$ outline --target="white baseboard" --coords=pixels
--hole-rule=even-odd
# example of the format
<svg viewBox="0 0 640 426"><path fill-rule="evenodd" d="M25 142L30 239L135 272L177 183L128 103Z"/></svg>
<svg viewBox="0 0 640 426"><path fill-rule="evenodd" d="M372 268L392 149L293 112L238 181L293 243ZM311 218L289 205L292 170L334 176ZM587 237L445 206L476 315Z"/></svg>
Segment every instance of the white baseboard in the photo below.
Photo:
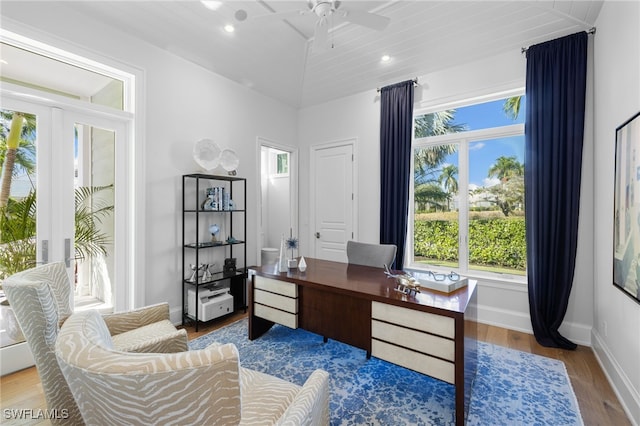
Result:
<svg viewBox="0 0 640 426"><path fill-rule="evenodd" d="M478 305L478 322L526 333L533 334L530 317L528 313L513 310L509 310L483 305ZM568 339L580 345L591 346L591 331L592 327L586 325L574 323L568 323L564 322L561 328L561 334Z"/></svg>
<svg viewBox="0 0 640 426"><path fill-rule="evenodd" d="M616 360L604 341L594 328L592 331L593 350L598 361L629 419L633 425L638 426L640 423L640 392L633 387L631 382Z"/></svg>

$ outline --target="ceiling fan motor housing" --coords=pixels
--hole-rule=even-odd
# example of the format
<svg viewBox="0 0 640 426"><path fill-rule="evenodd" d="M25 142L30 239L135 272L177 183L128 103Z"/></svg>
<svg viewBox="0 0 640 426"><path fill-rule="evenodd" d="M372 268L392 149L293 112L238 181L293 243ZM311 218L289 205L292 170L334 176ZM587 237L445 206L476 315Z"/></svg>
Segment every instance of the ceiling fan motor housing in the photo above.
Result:
<svg viewBox="0 0 640 426"><path fill-rule="evenodd" d="M340 1L308 0L308 6L318 17L325 18L327 17L339 7Z"/></svg>

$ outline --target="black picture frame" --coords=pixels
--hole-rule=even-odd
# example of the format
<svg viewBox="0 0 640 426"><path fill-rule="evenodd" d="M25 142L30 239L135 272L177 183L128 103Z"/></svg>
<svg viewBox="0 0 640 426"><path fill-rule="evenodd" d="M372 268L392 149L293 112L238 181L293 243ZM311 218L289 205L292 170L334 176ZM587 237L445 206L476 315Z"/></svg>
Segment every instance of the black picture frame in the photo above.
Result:
<svg viewBox="0 0 640 426"><path fill-rule="evenodd" d="M613 274L613 284L627 295L640 304L640 111L615 129L615 168L614 201Z"/></svg>

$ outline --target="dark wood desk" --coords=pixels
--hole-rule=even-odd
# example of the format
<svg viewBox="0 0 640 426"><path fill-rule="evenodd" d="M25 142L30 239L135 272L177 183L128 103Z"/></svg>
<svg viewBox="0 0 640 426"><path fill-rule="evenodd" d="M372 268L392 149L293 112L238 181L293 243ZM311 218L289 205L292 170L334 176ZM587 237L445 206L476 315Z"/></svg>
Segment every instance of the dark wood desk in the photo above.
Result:
<svg viewBox="0 0 640 426"><path fill-rule="evenodd" d="M276 322L295 328L300 328L363 349L366 353L451 383L455 385L456 425L465 424L472 387L477 367L477 339L476 282L472 280L466 286L450 294L427 290L415 295L406 295L394 290L395 280L386 277L382 269L309 258L305 258L308 266L304 273L296 270L278 273L275 265L249 268L249 339L254 340L266 332Z"/></svg>

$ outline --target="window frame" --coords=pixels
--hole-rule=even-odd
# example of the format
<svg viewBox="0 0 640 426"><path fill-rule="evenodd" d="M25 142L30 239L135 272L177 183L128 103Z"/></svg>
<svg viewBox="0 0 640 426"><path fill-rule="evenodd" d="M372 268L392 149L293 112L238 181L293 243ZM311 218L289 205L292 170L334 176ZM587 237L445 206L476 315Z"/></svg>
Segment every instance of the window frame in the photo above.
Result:
<svg viewBox="0 0 640 426"><path fill-rule="evenodd" d="M524 136L525 128L524 124L509 125L449 134L416 138L412 136L411 157L411 173L409 193L410 200L409 204L407 234L405 252L407 254L404 267L416 270L432 270L436 272L452 272L435 266L429 267L414 261L414 219L415 215L414 190L414 154L416 149L437 145L458 144L458 194L468 194L469 186L469 145L474 142L484 141L516 136ZM469 228L469 198L458 196L458 226L459 230L458 241L458 267L456 272L467 277L488 279L496 282L527 283L527 273L520 275L489 272L469 269L469 246L468 242ZM475 100L469 103L459 104L455 107L447 107L431 108L427 111L423 110L415 111L413 123L418 116L445 110L463 107L505 98L503 94L493 99ZM525 96L523 91L509 96ZM416 135L413 129L412 135Z"/></svg>

